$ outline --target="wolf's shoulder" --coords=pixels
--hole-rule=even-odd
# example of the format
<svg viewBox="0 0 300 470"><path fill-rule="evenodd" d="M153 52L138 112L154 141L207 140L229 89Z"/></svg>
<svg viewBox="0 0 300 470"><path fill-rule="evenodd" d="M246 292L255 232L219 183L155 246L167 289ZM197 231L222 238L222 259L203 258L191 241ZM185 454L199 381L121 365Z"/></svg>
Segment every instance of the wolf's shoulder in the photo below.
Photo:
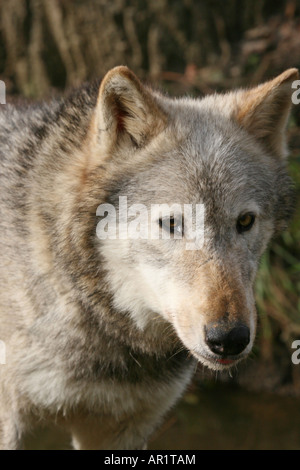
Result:
<svg viewBox="0 0 300 470"><path fill-rule="evenodd" d="M76 138L76 131L85 127L85 123L88 124L92 110L94 109L97 99L97 94L99 87L99 81L85 84L78 88L69 92L63 96L57 97L50 100L30 103L31 102L20 102L2 105L0 111L0 162L6 161L13 162L14 156L18 157L27 153L27 148L31 152L37 147L47 138L54 141L61 133L71 140Z"/></svg>
<svg viewBox="0 0 300 470"><path fill-rule="evenodd" d="M94 108L97 100L97 96L100 80L84 84L77 88L72 90L61 96L59 96L43 101L32 102L19 99L10 103L5 105L1 105L0 112L0 139L9 133L15 134L24 130L28 131L33 130L39 126L50 125L53 123L62 123L62 121L86 114L90 108Z"/></svg>

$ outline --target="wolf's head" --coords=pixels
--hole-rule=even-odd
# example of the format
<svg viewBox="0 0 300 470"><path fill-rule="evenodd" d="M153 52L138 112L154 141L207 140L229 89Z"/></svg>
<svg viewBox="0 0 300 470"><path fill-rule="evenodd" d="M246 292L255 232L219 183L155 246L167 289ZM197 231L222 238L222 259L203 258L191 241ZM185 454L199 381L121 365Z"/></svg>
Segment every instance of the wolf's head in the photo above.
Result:
<svg viewBox="0 0 300 470"><path fill-rule="evenodd" d="M292 202L291 183L285 169L286 150L284 132L291 104L291 82L297 78L297 69L288 70L273 80L254 88L221 95L216 94L200 99L169 99L143 86L131 71L124 67L118 67L109 72L102 81L92 128L93 149L91 161L105 167L108 191L107 203L114 207L111 214L107 205L97 213L103 217L101 223L112 229L99 243L99 249L104 258L107 278L113 297L115 307L133 318L138 328L143 329L159 318L172 324L182 342L201 362L214 369L230 367L249 353L253 345L256 327L256 316L253 286L259 260L271 237L285 227L291 213ZM164 212L168 204L170 212Z"/></svg>

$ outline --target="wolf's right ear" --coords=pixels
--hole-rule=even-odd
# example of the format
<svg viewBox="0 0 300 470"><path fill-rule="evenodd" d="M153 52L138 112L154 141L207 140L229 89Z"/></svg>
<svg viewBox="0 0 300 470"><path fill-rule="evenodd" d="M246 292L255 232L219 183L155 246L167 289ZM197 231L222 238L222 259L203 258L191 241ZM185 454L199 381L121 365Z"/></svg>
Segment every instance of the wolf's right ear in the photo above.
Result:
<svg viewBox="0 0 300 470"><path fill-rule="evenodd" d="M113 153L116 149L131 149L140 148L146 145L150 140L161 132L165 127L166 121L166 117L164 113L160 108L154 97L149 90L145 88L133 73L126 66L119 66L108 72L104 78L101 84L96 107L95 126L94 130L98 135L98 140L109 154Z"/></svg>
<svg viewBox="0 0 300 470"><path fill-rule="evenodd" d="M293 81L298 78L298 69L292 68L287 70L272 80L249 90L237 92L235 96L236 103L235 104L234 116L241 126L257 138L268 151L278 158L282 158L286 156L286 142L285 129L292 103L292 95L293 91L292 86Z"/></svg>

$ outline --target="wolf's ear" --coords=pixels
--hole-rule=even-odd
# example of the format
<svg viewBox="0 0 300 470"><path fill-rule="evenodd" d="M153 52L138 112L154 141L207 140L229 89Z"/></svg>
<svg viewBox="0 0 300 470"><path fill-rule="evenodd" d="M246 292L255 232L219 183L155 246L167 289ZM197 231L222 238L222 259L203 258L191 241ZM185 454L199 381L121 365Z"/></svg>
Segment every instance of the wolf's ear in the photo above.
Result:
<svg viewBox="0 0 300 470"><path fill-rule="evenodd" d="M261 142L266 149L279 158L283 158L286 154L286 148L285 129L290 110L292 103L292 82L298 78L298 70L294 68L290 68L274 79L247 91L237 92L236 96L237 102L234 112L234 116L237 121Z"/></svg>
<svg viewBox="0 0 300 470"><path fill-rule="evenodd" d="M154 97L149 90L145 88L133 73L126 66L119 66L108 72L101 83L97 104L96 113L96 130L99 134L99 140L105 147L108 152L114 150L118 147L126 148L139 148L144 146L155 136L164 129L166 121L166 116L160 108Z"/></svg>

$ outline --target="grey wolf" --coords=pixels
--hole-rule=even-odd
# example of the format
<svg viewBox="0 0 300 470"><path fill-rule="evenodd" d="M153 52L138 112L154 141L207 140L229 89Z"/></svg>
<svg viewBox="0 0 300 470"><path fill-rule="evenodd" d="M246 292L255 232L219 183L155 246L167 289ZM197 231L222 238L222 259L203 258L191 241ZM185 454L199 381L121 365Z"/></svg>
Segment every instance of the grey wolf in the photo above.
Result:
<svg viewBox="0 0 300 470"><path fill-rule="evenodd" d="M37 422L55 421L70 431L75 449L143 449L151 433L161 422L167 410L175 404L190 381L197 361L215 370L227 370L248 355L255 339L256 315L253 286L259 260L272 236L285 228L292 213L293 199L292 184L286 170L286 147L285 128L291 105L291 82L297 78L297 69L289 69L271 81L250 89L212 95L199 99L171 99L143 85L129 69L122 66L109 71L103 81L84 86L62 99L30 106L4 106L1 111L0 182L0 257L0 338L6 349L6 363L0 366L0 447L6 449L21 448L23 433ZM119 197L127 196L129 204L203 204L205 208L204 243L200 250L185 250L185 225L181 225L183 239L99 239L96 235L98 205L108 203L118 208ZM174 213L169 219L170 230L177 231L180 214ZM165 230L165 220L156 216L160 232Z"/></svg>

